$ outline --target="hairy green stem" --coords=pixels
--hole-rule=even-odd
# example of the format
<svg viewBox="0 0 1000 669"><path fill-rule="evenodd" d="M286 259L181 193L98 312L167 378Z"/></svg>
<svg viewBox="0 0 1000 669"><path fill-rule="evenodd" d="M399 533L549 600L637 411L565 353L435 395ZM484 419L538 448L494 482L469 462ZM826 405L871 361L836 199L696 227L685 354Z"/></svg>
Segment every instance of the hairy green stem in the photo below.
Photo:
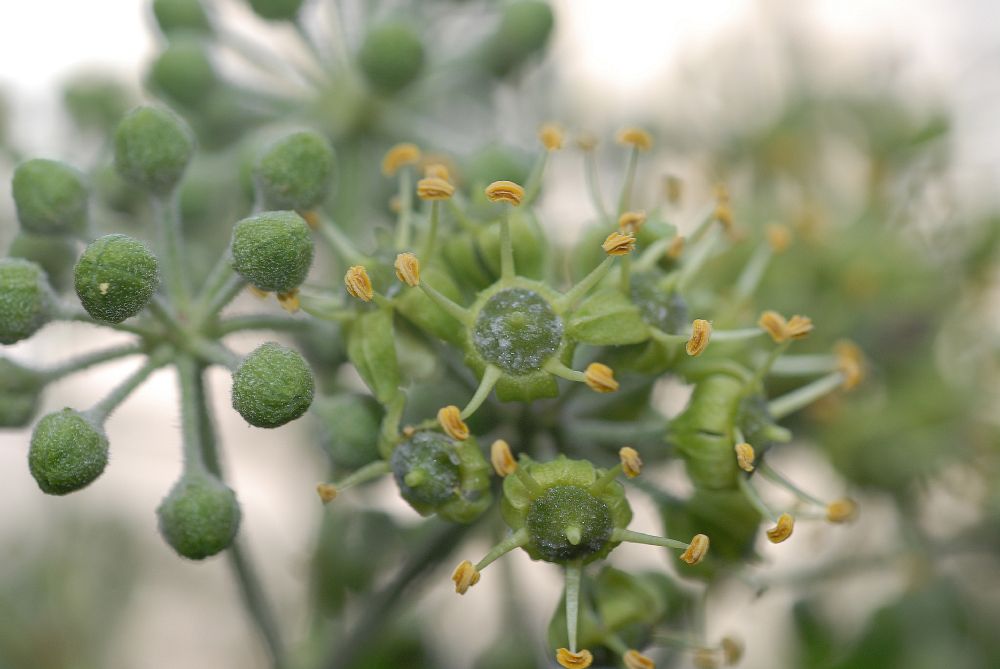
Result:
<svg viewBox="0 0 1000 669"><path fill-rule="evenodd" d="M221 321L211 328L211 334L217 337L222 337L237 332L249 330L263 330L297 332L302 332L312 328L312 323L306 319L263 314L249 314L251 315L235 316Z"/></svg>
<svg viewBox="0 0 1000 669"><path fill-rule="evenodd" d="M43 383L49 383L68 375L88 368L95 365L132 355L143 353L145 349L142 344L127 344L85 354L43 370L39 370L39 376Z"/></svg>
<svg viewBox="0 0 1000 669"><path fill-rule="evenodd" d="M112 390L107 396L86 412L98 423L104 423L113 411L147 379L152 372L166 363L169 357L169 349L162 349L150 357L145 364Z"/></svg>
<svg viewBox="0 0 1000 669"><path fill-rule="evenodd" d="M153 197L152 202L155 220L160 236L161 270L164 276L165 289L172 302L183 311L189 305L190 295L185 259L177 192L167 196Z"/></svg>

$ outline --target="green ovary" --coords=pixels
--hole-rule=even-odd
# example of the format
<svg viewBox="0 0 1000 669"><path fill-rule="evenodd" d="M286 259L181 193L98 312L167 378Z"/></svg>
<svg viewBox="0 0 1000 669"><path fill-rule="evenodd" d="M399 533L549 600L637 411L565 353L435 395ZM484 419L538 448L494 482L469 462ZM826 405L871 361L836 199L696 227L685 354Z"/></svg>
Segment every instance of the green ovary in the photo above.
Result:
<svg viewBox="0 0 1000 669"><path fill-rule="evenodd" d="M558 351L563 335L563 324L548 302L535 291L519 288L500 291L488 300L480 312L474 325L472 341L477 351L484 360L513 375L527 374L538 370Z"/></svg>
<svg viewBox="0 0 1000 669"><path fill-rule="evenodd" d="M614 525L610 509L607 504L581 487L569 485L551 487L530 505L526 519L526 525L535 551L542 559L552 562L561 562L586 558L600 552L610 539Z"/></svg>

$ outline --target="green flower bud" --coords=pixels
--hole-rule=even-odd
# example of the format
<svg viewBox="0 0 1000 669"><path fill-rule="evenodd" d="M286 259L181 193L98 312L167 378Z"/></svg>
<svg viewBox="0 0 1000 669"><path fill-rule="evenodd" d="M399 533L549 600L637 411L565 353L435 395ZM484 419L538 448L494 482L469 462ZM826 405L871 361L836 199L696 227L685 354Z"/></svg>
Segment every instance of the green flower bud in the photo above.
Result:
<svg viewBox="0 0 1000 669"><path fill-rule="evenodd" d="M0 262L0 344L12 344L31 336L51 319L56 309L56 298L41 267L33 262L15 258L2 258Z"/></svg>
<svg viewBox="0 0 1000 669"><path fill-rule="evenodd" d="M610 540L613 530L626 528L633 515L620 483L612 480L598 490L592 488L604 471L583 460L570 460L563 456L547 463L537 463L522 455L519 465L538 484L540 491L528 490L519 476L506 476L503 486L504 494L501 510L505 521L514 530L527 529L531 540L523 547L533 559L559 563L581 560L586 564L605 556L618 544Z"/></svg>
<svg viewBox="0 0 1000 669"><path fill-rule="evenodd" d="M559 349L563 334L563 324L548 301L536 292L522 288L511 288L499 292L490 297L480 309L472 331L472 343L483 359L509 373L517 375L539 370Z"/></svg>
<svg viewBox="0 0 1000 669"><path fill-rule="evenodd" d="M29 469L42 491L48 494L63 495L84 488L99 477L106 467L108 456L108 439L102 427L80 412L68 408L49 414L42 418L33 430L29 453Z"/></svg>
<svg viewBox="0 0 1000 669"><path fill-rule="evenodd" d="M486 67L497 76L505 76L526 62L547 45L554 23L552 11L547 3L536 0L523 0L505 5L498 29L488 41L484 56Z"/></svg>
<svg viewBox="0 0 1000 669"><path fill-rule="evenodd" d="M171 101L190 109L199 109L219 83L214 67L205 49L199 41L192 39L179 39L170 42L152 64L148 75L150 86Z"/></svg>
<svg viewBox="0 0 1000 669"><path fill-rule="evenodd" d="M126 181L155 195L165 195L173 191L183 174L194 153L195 147L192 132L182 120L167 110L155 107L143 106L130 111L119 124L114 139L116 169Z"/></svg>
<svg viewBox="0 0 1000 669"><path fill-rule="evenodd" d="M289 292L296 288L305 280L311 265L314 251L313 240L306 222L296 213L289 211L275 211L262 213L239 221L233 229L231 248L234 269L260 290L271 292Z"/></svg>
<svg viewBox="0 0 1000 669"><path fill-rule="evenodd" d="M8 256L32 261L41 266L45 272L51 285L57 290L63 290L69 286L72 268L77 256L77 248L73 240L64 237L31 235L19 232L14 238L8 250Z"/></svg>
<svg viewBox="0 0 1000 669"><path fill-rule="evenodd" d="M251 7L256 14L264 19L273 20L293 20L298 13L304 0L248 0Z"/></svg>
<svg viewBox="0 0 1000 669"><path fill-rule="evenodd" d="M306 211L316 208L325 200L332 188L335 160L333 149L324 137L313 131L302 131L285 136L270 146L257 163L254 170L254 182L263 199L264 207L272 209Z"/></svg>
<svg viewBox="0 0 1000 669"><path fill-rule="evenodd" d="M157 509L160 531L167 543L181 556L194 560L204 559L229 547L233 542L240 524L241 512L234 492L217 479L205 473L187 473L179 480Z"/></svg>
<svg viewBox="0 0 1000 669"><path fill-rule="evenodd" d="M21 228L27 233L45 235L82 235L88 227L88 190L82 175L75 169L61 162L42 159L33 159L20 164L15 170L12 182L12 191Z"/></svg>
<svg viewBox="0 0 1000 669"><path fill-rule="evenodd" d="M321 443L335 465L347 469L357 469L379 458L378 441L382 411L379 403L369 396L350 393L344 393L332 396L322 396L315 399L312 412L321 420Z"/></svg>
<svg viewBox="0 0 1000 669"><path fill-rule="evenodd" d="M211 24L200 0L154 0L152 8L155 19L159 28L164 35L169 36L175 33L208 34L212 32Z"/></svg>
<svg viewBox="0 0 1000 669"><path fill-rule="evenodd" d="M106 133L110 132L129 107L130 95L120 81L105 75L91 75L75 79L66 85L63 92L64 105L76 124L82 129Z"/></svg>
<svg viewBox="0 0 1000 669"><path fill-rule="evenodd" d="M462 523L472 522L488 508L492 498L489 487L489 468L474 438L458 441L436 432L418 432L396 446L389 461L402 497L421 515L436 513L444 519Z"/></svg>
<svg viewBox="0 0 1000 669"><path fill-rule="evenodd" d="M85 310L95 319L115 323L119 323L139 313L147 304L158 287L159 279L157 258L141 242L122 234L110 234L96 240L87 246L74 269L74 284L76 292Z"/></svg>
<svg viewBox="0 0 1000 669"><path fill-rule="evenodd" d="M315 385L311 370L300 354L276 343L269 342L260 346L245 357L233 374L232 405L251 425L264 428L275 428L301 417L313 402Z"/></svg>
<svg viewBox="0 0 1000 669"><path fill-rule="evenodd" d="M16 428L23 427L30 423L38 407L40 391L45 384L38 372L25 367L5 357L0 357L0 428Z"/></svg>
<svg viewBox="0 0 1000 669"><path fill-rule="evenodd" d="M388 23L372 28L366 36L358 54L359 66L369 84L376 90L383 93L392 94L402 89L414 81L421 72L424 61L424 49L418 35L408 26L402 23Z"/></svg>

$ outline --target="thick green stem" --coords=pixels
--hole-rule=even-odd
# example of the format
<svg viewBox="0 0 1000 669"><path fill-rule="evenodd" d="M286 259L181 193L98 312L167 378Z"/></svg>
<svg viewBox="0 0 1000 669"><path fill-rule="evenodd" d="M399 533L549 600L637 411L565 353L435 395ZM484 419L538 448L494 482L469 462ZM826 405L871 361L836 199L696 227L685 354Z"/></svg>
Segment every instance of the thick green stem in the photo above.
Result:
<svg viewBox="0 0 1000 669"><path fill-rule="evenodd" d="M190 291L188 283L178 203L178 196L176 192L166 196L153 198L152 202L156 224L160 237L160 265L166 291L172 302L183 311L189 305Z"/></svg>
<svg viewBox="0 0 1000 669"><path fill-rule="evenodd" d="M39 376L42 383L49 383L68 375L88 368L92 366L124 357L141 353L146 349L140 344L128 344L93 352L82 355L44 370L39 370Z"/></svg>
<svg viewBox="0 0 1000 669"><path fill-rule="evenodd" d="M213 336L222 337L232 333L250 330L263 330L293 332L304 332L314 326L307 319L261 314L251 314L228 318L215 325L211 330Z"/></svg>
<svg viewBox="0 0 1000 669"><path fill-rule="evenodd" d="M238 274L234 274L228 278L222 287L205 306L204 313L206 318L212 317L218 314L244 289L247 284L247 280Z"/></svg>

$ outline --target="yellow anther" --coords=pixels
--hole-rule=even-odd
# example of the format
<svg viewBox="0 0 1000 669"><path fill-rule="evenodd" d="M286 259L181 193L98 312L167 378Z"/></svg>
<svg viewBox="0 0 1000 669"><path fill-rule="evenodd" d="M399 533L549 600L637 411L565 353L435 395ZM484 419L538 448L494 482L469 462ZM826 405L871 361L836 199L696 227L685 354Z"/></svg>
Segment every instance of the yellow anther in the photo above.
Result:
<svg viewBox="0 0 1000 669"><path fill-rule="evenodd" d="M694 651L693 662L694 666L698 669L717 669L720 665L717 650L706 648L699 648Z"/></svg>
<svg viewBox="0 0 1000 669"><path fill-rule="evenodd" d="M744 644L738 639L731 636L726 636L721 639L720 643L726 665L730 666L734 666L738 664L742 658L744 651Z"/></svg>
<svg viewBox="0 0 1000 669"><path fill-rule="evenodd" d="M755 451L751 444L745 442L736 444L734 448L736 455L738 466L743 470L747 472L753 472L755 465Z"/></svg>
<svg viewBox="0 0 1000 669"><path fill-rule="evenodd" d="M506 202L514 206L519 206L523 199L525 191L521 186L511 181L495 181L485 188L485 193L488 199L492 202Z"/></svg>
<svg viewBox="0 0 1000 669"><path fill-rule="evenodd" d="M835 523L843 523L848 522L857 517L858 511L858 505L854 500L847 498L842 498L829 503L826 508L826 516L828 521Z"/></svg>
<svg viewBox="0 0 1000 669"><path fill-rule="evenodd" d="M550 151L558 150L562 148L564 139L564 133L561 127L554 123L546 123L541 126L538 136L541 142L546 149Z"/></svg>
<svg viewBox="0 0 1000 669"><path fill-rule="evenodd" d="M783 253L790 246L792 239L791 229L786 226L774 224L766 225L765 232L769 244L774 253Z"/></svg>
<svg viewBox="0 0 1000 669"><path fill-rule="evenodd" d="M835 344L834 351L837 361L837 369L845 376L841 387L846 390L851 390L863 381L865 374L864 356L860 348L854 343L848 340L841 340Z"/></svg>
<svg viewBox="0 0 1000 669"><path fill-rule="evenodd" d="M433 178L442 179L446 181L451 181L450 171L446 165L442 163L429 163L424 166L424 176L427 178Z"/></svg>
<svg viewBox="0 0 1000 669"><path fill-rule="evenodd" d="M411 425L407 425L403 427L401 431L404 437L409 438L413 436L416 432L415 427Z"/></svg>
<svg viewBox="0 0 1000 669"><path fill-rule="evenodd" d="M655 662L650 658L642 654L638 651L634 649L630 649L624 654L622 659L626 669L655 669Z"/></svg>
<svg viewBox="0 0 1000 669"><path fill-rule="evenodd" d="M304 219L311 229L316 230L320 227L321 218L318 212L314 210L305 211L299 212L300 216Z"/></svg>
<svg viewBox="0 0 1000 669"><path fill-rule="evenodd" d="M581 150L588 151L595 149L598 144L598 138L593 133L587 132L580 132L576 138L576 144Z"/></svg>
<svg viewBox="0 0 1000 669"><path fill-rule="evenodd" d="M282 293L277 293L276 296L280 306L289 313L296 313L300 308L299 290L297 288L288 292Z"/></svg>
<svg viewBox="0 0 1000 669"><path fill-rule="evenodd" d="M398 280L411 287L415 287L419 285L420 281L420 264L418 258L413 253L405 252L397 255L394 264L395 273Z"/></svg>
<svg viewBox="0 0 1000 669"><path fill-rule="evenodd" d="M602 248L608 255L615 256L621 256L626 255L635 249L635 240L634 236L622 234L618 232L612 232L605 240L602 244Z"/></svg>
<svg viewBox="0 0 1000 669"><path fill-rule="evenodd" d="M731 198L730 192L728 186L725 182L717 182L713 189L716 201L720 203L726 203L730 202Z"/></svg>
<svg viewBox="0 0 1000 669"><path fill-rule="evenodd" d="M647 214L643 211L629 211L624 213L619 217L618 224L621 233L625 234L634 235L638 233L647 219Z"/></svg>
<svg viewBox="0 0 1000 669"><path fill-rule="evenodd" d="M437 419L447 435L452 438L459 441L465 441L470 435L469 429L465 422L462 420L460 411L458 407L453 405L449 405L439 410L437 414Z"/></svg>
<svg viewBox="0 0 1000 669"><path fill-rule="evenodd" d="M392 147L384 156L381 167L384 175L388 176L392 176L396 174L398 170L407 165L415 164L420 160L421 154L420 150L415 144L409 143L401 143Z"/></svg>
<svg viewBox="0 0 1000 669"><path fill-rule="evenodd" d="M666 252L666 257L672 260L678 259L683 253L685 246L685 237L677 235L672 241Z"/></svg>
<svg viewBox="0 0 1000 669"><path fill-rule="evenodd" d="M491 444L490 455L491 464L498 476L505 477L517 470L518 465L507 442L499 438Z"/></svg>
<svg viewBox="0 0 1000 669"><path fill-rule="evenodd" d="M374 293L371 281L364 266L358 265L350 266L346 274L344 280L347 291L350 295L365 302L369 302L373 299Z"/></svg>
<svg viewBox="0 0 1000 669"><path fill-rule="evenodd" d="M480 573L470 561L466 560L458 565L454 570L451 578L455 584L455 589L458 594L464 595L468 589L478 583L480 579Z"/></svg>
<svg viewBox="0 0 1000 669"><path fill-rule="evenodd" d="M575 652L565 648L561 648L557 650L556 657L558 663L566 669L585 669L591 666L593 659L592 654L586 649Z"/></svg>
<svg viewBox="0 0 1000 669"><path fill-rule="evenodd" d="M702 560L709 550L710 545L710 541L708 536L704 534L697 534L692 539L687 549L681 554L680 559L690 565L696 565Z"/></svg>
<svg viewBox="0 0 1000 669"><path fill-rule="evenodd" d="M336 486L330 483L321 483L316 486L317 493L324 504L329 503L337 497L338 493Z"/></svg>
<svg viewBox="0 0 1000 669"><path fill-rule="evenodd" d="M808 336L815 327L809 317L800 315L793 315L788 321L786 330L788 338L793 340L802 339Z"/></svg>
<svg viewBox="0 0 1000 669"><path fill-rule="evenodd" d="M713 216L723 227L727 233L732 233L734 226L734 218L732 209L728 202L718 202L714 210Z"/></svg>
<svg viewBox="0 0 1000 669"><path fill-rule="evenodd" d="M251 284L248 284L248 289L250 293L259 299L267 299L270 293L262 290Z"/></svg>
<svg viewBox="0 0 1000 669"><path fill-rule="evenodd" d="M619 383L615 380L612 369L601 363L595 362L588 365L584 373L586 385L593 391L603 393L608 393L617 391L619 387Z"/></svg>
<svg viewBox="0 0 1000 669"><path fill-rule="evenodd" d="M709 321L702 319L695 319L692 324L692 332L690 337L687 342L685 347L687 354L694 357L700 355L707 347L711 337L712 327Z"/></svg>
<svg viewBox="0 0 1000 669"><path fill-rule="evenodd" d="M419 198L430 201L439 200L448 200L454 195L455 188L452 184L443 178L435 177L426 177L417 182L416 192Z"/></svg>
<svg viewBox="0 0 1000 669"><path fill-rule="evenodd" d="M782 543L792 535L794 527L794 519L789 513L782 513L779 517L775 526L766 531L767 538L774 544Z"/></svg>
<svg viewBox="0 0 1000 669"><path fill-rule="evenodd" d="M620 130L616 136L616 141L620 144L631 146L639 150L644 151L649 150L653 144L652 136L646 130L636 127L627 127Z"/></svg>
<svg viewBox="0 0 1000 669"><path fill-rule="evenodd" d="M763 312L758 320L758 326L767 332L776 343L782 343L792 339L801 339L807 336L814 328L810 318L798 314L787 320L780 313L770 310Z"/></svg>
<svg viewBox="0 0 1000 669"><path fill-rule="evenodd" d="M639 475L643 464L638 452L633 448L626 446L619 449L619 456L623 471L627 477L634 478Z"/></svg>
<svg viewBox="0 0 1000 669"><path fill-rule="evenodd" d="M673 205L679 205L683 197L684 183L680 178L674 175L669 175L665 177L664 186L668 202Z"/></svg>

